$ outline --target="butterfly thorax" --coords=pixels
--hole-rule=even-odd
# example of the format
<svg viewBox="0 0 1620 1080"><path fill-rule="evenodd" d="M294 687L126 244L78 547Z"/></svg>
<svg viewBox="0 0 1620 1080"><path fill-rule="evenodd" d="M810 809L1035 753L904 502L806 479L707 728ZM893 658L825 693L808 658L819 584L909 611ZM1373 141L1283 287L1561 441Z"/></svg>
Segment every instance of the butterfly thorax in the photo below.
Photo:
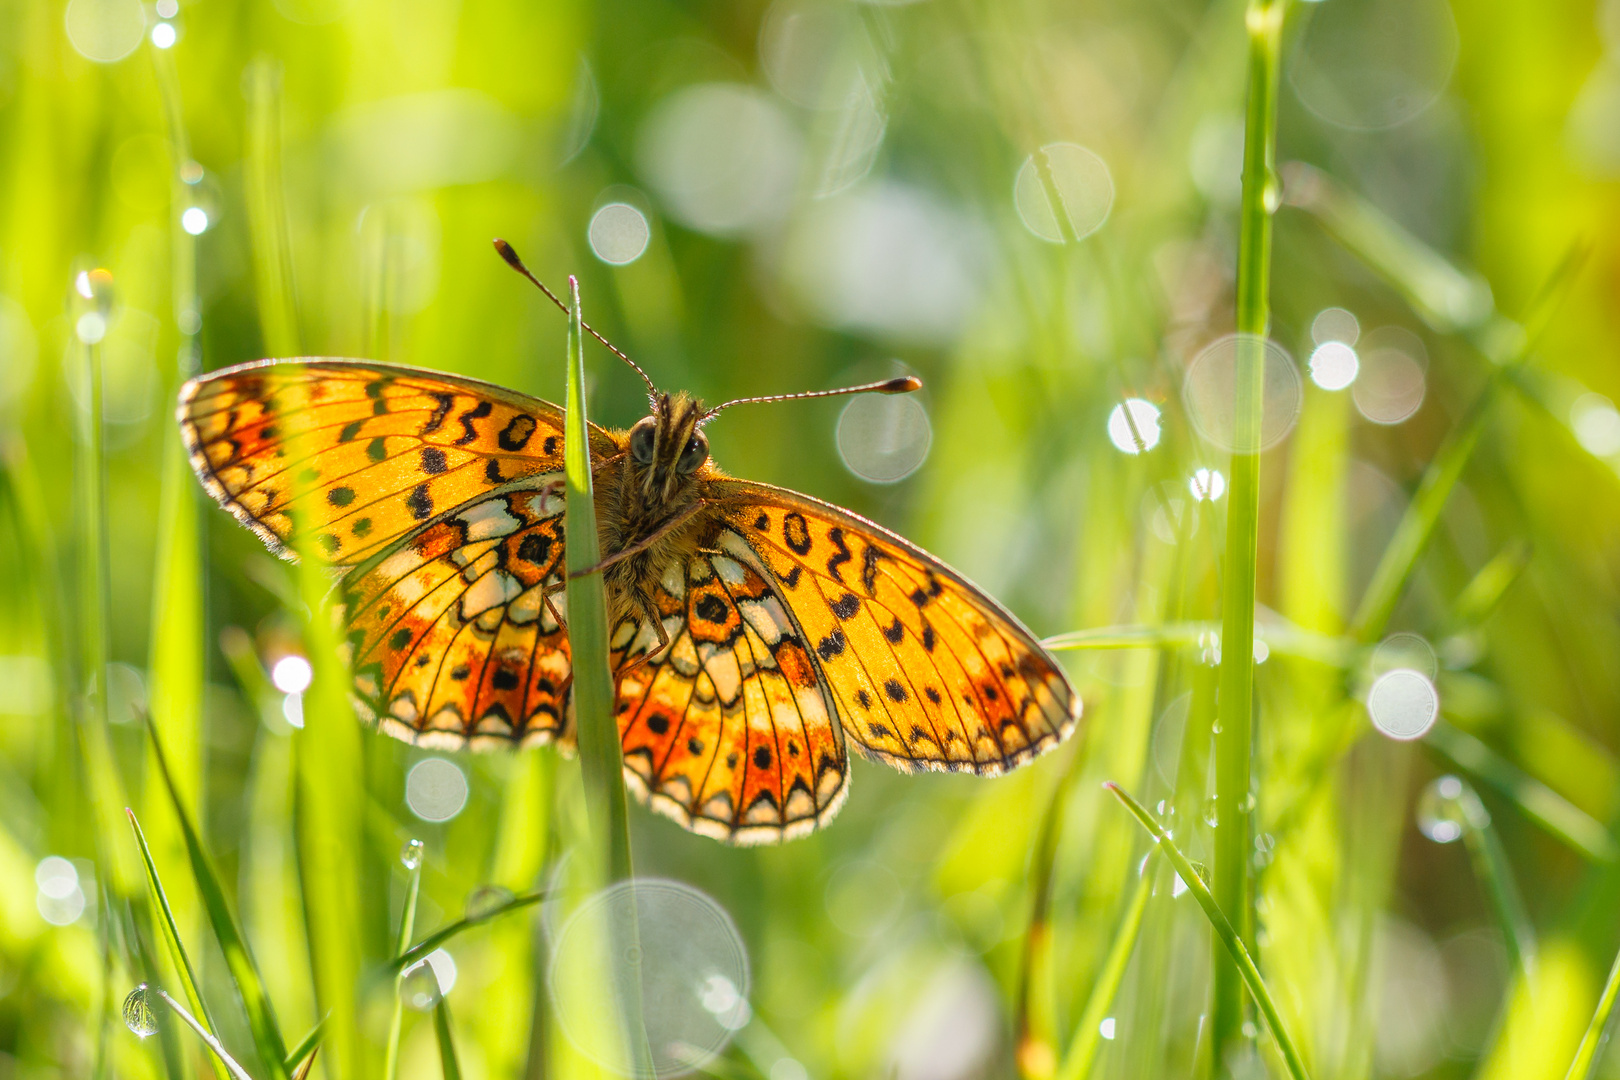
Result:
<svg viewBox="0 0 1620 1080"><path fill-rule="evenodd" d="M623 450L600 466L596 481L601 552L604 559L642 544L646 547L611 564L604 573L614 618L639 610L649 614L654 588L672 562L683 560L714 527L713 514L702 504L705 487L722 474L708 460L707 440L698 427L705 415L701 402L684 393L656 395L652 413L626 432L610 433Z"/></svg>

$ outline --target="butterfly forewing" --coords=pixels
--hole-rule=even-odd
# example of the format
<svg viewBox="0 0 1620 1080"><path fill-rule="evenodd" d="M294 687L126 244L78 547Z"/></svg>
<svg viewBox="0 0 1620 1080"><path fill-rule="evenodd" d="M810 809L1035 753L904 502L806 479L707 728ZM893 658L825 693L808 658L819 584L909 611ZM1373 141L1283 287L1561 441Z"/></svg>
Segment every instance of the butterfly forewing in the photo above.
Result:
<svg viewBox="0 0 1620 1080"><path fill-rule="evenodd" d="M879 526L830 505L781 489L736 480L715 485L729 527L719 545L743 560L754 558L773 579L811 648L849 736L873 755L900 768L1000 773L1056 744L1070 731L1080 711L1080 702L1061 669L1010 614L941 562Z"/></svg>
<svg viewBox="0 0 1620 1080"><path fill-rule="evenodd" d="M321 360L312 362L251 364L208 375L182 389L179 417L193 467L213 495L280 554L287 555L298 537L324 559L340 565L358 564L429 521L488 492L562 468L561 412L553 405L480 382L380 364ZM597 431L592 450L612 453L611 439Z"/></svg>

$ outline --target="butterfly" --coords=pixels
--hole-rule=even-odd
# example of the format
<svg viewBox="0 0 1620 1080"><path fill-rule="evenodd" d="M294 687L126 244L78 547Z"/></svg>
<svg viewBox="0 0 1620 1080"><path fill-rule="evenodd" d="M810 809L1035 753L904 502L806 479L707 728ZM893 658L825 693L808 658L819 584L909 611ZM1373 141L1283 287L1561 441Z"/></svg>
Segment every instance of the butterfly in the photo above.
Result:
<svg viewBox="0 0 1620 1080"><path fill-rule="evenodd" d="M645 374L651 412L627 431L590 426L589 438L625 780L638 799L692 831L737 844L770 843L803 835L830 821L848 795L850 748L900 769L1002 774L1061 742L1081 714L1081 701L1062 669L1017 619L958 573L893 532L839 507L783 488L731 478L710 461L703 426L734 401L711 409L684 393L662 394ZM470 378L383 363L320 358L249 363L204 375L181 388L178 417L192 466L210 494L281 557L311 551L333 567L356 710L380 731L425 747L573 746L564 523L563 411L554 404ZM850 389L745 401L919 388L919 380L904 378Z"/></svg>

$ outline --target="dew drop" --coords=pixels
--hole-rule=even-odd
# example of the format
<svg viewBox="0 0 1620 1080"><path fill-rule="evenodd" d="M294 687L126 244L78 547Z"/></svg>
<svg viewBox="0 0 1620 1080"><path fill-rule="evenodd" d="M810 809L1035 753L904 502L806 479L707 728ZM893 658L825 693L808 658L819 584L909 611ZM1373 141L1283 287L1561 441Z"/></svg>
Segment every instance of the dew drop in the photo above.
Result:
<svg viewBox="0 0 1620 1080"><path fill-rule="evenodd" d="M425 959L406 969L400 979L399 992L402 1000L407 1007L419 1012L427 1012L434 1008L442 998L442 991L438 975L431 964Z"/></svg>
<svg viewBox="0 0 1620 1080"><path fill-rule="evenodd" d="M466 918L470 921L477 921L490 917L512 900L514 896L511 890L496 885L483 885L473 890L466 903Z"/></svg>
<svg viewBox="0 0 1620 1080"><path fill-rule="evenodd" d="M1203 819L1206 824L1212 828L1218 827L1219 822L1218 801L1215 797L1210 797L1206 802L1204 808Z"/></svg>
<svg viewBox="0 0 1620 1080"><path fill-rule="evenodd" d="M400 853L400 861L407 870L413 871L419 869L423 862L425 846L421 840L412 837L403 846Z"/></svg>
<svg viewBox="0 0 1620 1080"><path fill-rule="evenodd" d="M1470 827L1481 828L1489 823L1489 815L1470 788L1457 776L1448 774L1438 778L1427 785L1418 800L1416 815L1418 827L1431 841L1444 844L1461 839Z"/></svg>
<svg viewBox="0 0 1620 1080"><path fill-rule="evenodd" d="M152 993L146 984L140 984L125 999L122 1006L122 1018L131 1032L143 1039L157 1033L158 1027L156 1016L151 1004Z"/></svg>

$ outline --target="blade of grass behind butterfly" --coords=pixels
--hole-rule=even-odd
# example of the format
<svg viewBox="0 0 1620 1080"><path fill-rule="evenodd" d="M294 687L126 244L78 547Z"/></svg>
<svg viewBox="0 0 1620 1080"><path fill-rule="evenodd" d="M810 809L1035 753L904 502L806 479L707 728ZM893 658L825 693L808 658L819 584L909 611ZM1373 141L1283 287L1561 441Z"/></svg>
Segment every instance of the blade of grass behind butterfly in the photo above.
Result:
<svg viewBox="0 0 1620 1080"><path fill-rule="evenodd" d="M441 1066L442 1080L459 1080L462 1076L451 1029L449 1009L445 998L441 996L434 1007L434 1025Z"/></svg>
<svg viewBox="0 0 1620 1080"><path fill-rule="evenodd" d="M1250 870L1255 595L1258 575L1260 441L1264 380L1263 340L1269 331L1271 235L1277 181L1274 169L1281 37L1286 0L1249 0L1245 13L1249 50L1236 299L1236 328L1240 336L1236 359L1234 418L1235 449L1230 459L1225 556L1222 569L1221 642L1216 749L1217 821L1214 844L1214 891L1219 905L1234 919L1238 936L1247 945L1253 941ZM1217 1069L1224 1069L1230 1053L1244 1043L1241 964L1234 965L1223 952L1214 956L1214 988L1211 1009L1211 1044Z"/></svg>
<svg viewBox="0 0 1620 1080"><path fill-rule="evenodd" d="M195 972L185 946L150 849L134 811L126 809L126 813L143 861L150 899L157 915L157 924L167 947L179 982L194 1015L202 1026L211 1034L217 1033L217 1027L198 988ZM221 1061L214 1059L214 1071L221 1080L229 1080L228 1070Z"/></svg>
<svg viewBox="0 0 1620 1080"><path fill-rule="evenodd" d="M163 424L156 551L149 637L150 719L168 752L173 775L194 821L203 821L203 692L206 663L201 490L191 470L177 423ZM178 339L175 366L163 376L164 400L173 402L180 383L199 372L200 308L196 291L196 238L181 226L182 214L195 198L194 187L184 180L191 162L173 54L150 46L168 140L170 290L172 320ZM165 806L167 799L150 751L144 762L143 803L148 829L145 841L164 865L176 864L185 857L185 844ZM200 904L187 874L174 876L167 894L177 928L189 936L198 930ZM193 1000L193 1011L207 1021Z"/></svg>
<svg viewBox="0 0 1620 1080"><path fill-rule="evenodd" d="M1104 785L1121 803L1151 836L1204 911L1219 941L1231 956L1250 995L1256 1003L1275 1039L1290 1077L1294 1080L1307 1080L1308 1074L1291 1036L1283 1024L1273 999L1250 953L1236 929L1219 906L1215 897L1198 872L1154 818L1116 783L1109 782Z"/></svg>
<svg viewBox="0 0 1620 1080"><path fill-rule="evenodd" d="M420 888L421 870L420 849L417 849L416 865L409 867L406 891L393 957L397 960L407 951L413 933ZM384 1080L395 1080L398 1075L399 1048L403 1022L403 1001L400 984L401 976L397 970L393 982L394 996L389 1032L386 1045Z"/></svg>
<svg viewBox="0 0 1620 1080"><path fill-rule="evenodd" d="M286 1046L258 971L228 903L221 884L173 780L165 750L149 720L148 731L160 774L178 819L203 907L218 942L247 1015L250 1030L262 1061L273 1080L285 1080Z"/></svg>
<svg viewBox="0 0 1620 1080"><path fill-rule="evenodd" d="M1101 1025L1113 1003L1137 943L1148 901L1152 894L1155 865L1150 857L1144 867L1127 903L1124 914L1113 934L1112 943L1080 1015L1068 1048L1056 1073L1056 1080L1086 1080L1090 1075L1101 1041Z"/></svg>

